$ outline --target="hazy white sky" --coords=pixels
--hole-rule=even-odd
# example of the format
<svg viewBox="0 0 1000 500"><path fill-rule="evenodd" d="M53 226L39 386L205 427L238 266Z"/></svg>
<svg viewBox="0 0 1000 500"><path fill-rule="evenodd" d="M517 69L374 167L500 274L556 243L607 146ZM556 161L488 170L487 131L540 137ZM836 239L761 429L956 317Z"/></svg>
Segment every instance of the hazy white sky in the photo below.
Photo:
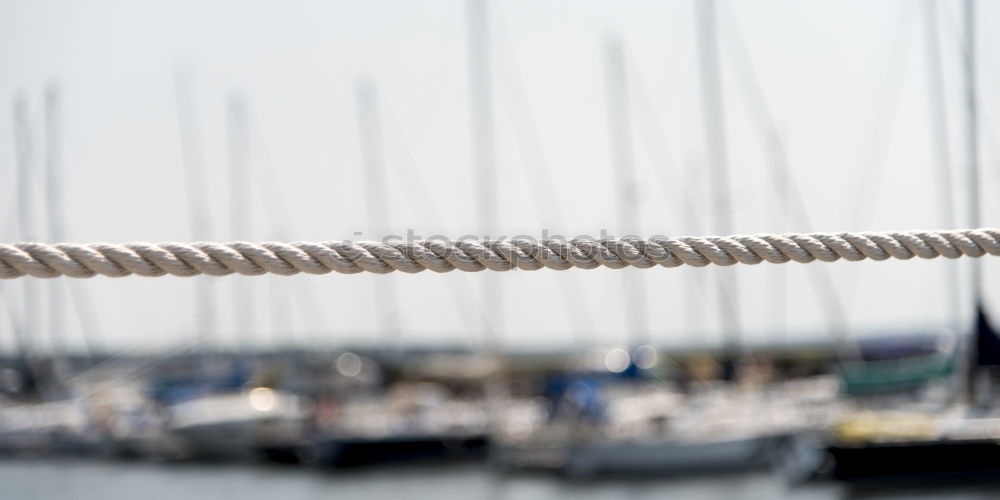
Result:
<svg viewBox="0 0 1000 500"><path fill-rule="evenodd" d="M181 158L174 75L178 65L190 68L198 105L211 209L210 240L327 240L376 236L366 219L355 97L359 77L369 77L379 86L389 182L385 196L395 233L541 235L543 228L562 235L715 233L716 221L706 216L709 199L693 1L511 1L490 3L501 224L493 229L477 224L470 132L465 3L458 0L415 2L0 1L0 101L22 92L29 100L38 168L42 157L42 96L47 81L58 81L63 103L67 239L77 242L193 239ZM736 233L934 228L945 226L929 101L924 3L917 1L720 1L718 9L725 119ZM499 336L510 346L570 346L576 342L612 344L626 341L621 270L476 275L308 276L215 279L219 343L354 343L380 340L374 280L393 280L398 287L404 341L474 344L480 340L474 310L481 279L495 280L504 299ZM822 338L828 321L813 292L819 264L745 267L711 271L686 269L630 270L643 273L653 342L713 346L721 340L713 282L720 273L737 273L744 335L755 342ZM852 326L859 333L877 329L934 328L948 324L946 294L967 289L948 280L946 261L826 264ZM97 279L74 282L91 299L106 342L119 349L159 348L189 341L196 321L193 297L196 279ZM616 183L610 157L602 47L610 37L620 37L625 47L641 217L631 228L616 227ZM1000 65L992 55L1000 48L1000 3L979 2L983 225L1000 225L1000 140ZM961 62L961 2L940 2L937 20L945 74L945 101L956 198L963 201L966 191ZM252 224L248 234L232 234L225 103L234 92L246 97L250 107ZM768 151L763 143L751 67L780 132L812 226L790 224L778 211L766 174ZM0 240L18 241L12 120L8 103L0 135ZM11 325L21 317L24 282L1 283L0 348L11 348ZM256 328L249 336L233 332L233 288L250 289ZM1000 265L985 262L987 293L998 312ZM34 191L37 227L44 228L41 175ZM68 317L70 344L83 345L74 315ZM48 320L34 326L40 348L47 346ZM66 286L60 279L36 285L44 308L49 286ZM686 219L682 192L696 205L698 220ZM772 301L781 278L788 284L787 301ZM963 203L958 203L959 227L968 225Z"/></svg>

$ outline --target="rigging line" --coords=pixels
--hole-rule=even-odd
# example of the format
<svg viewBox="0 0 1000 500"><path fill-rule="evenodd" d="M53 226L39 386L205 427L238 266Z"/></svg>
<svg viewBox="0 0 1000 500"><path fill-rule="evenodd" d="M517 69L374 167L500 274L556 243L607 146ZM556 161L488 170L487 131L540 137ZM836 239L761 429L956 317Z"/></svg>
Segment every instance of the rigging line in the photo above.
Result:
<svg viewBox="0 0 1000 500"><path fill-rule="evenodd" d="M659 146L661 161L656 159L653 154L647 148L643 148L652 163L665 166L672 178L683 179L682 175L665 138L667 137L656 115L653 111L654 107L638 65L630 64L629 69L635 77L629 81L630 87L636 90L634 94L639 102L635 108L643 126L638 127L640 135L644 135L643 142L648 146ZM674 193L677 200L681 206L678 217L682 219L676 222L677 226L685 226L685 230L692 231L698 233L703 232L707 229L695 218L685 218L684 214L697 214L696 204L689 190L683 183L674 183L682 185L682 189L671 189L671 184L661 168L653 168L652 171L666 193ZM627 65L631 57L626 57Z"/></svg>
<svg viewBox="0 0 1000 500"><path fill-rule="evenodd" d="M743 103L764 127L756 127L768 158L770 186L782 208L786 224L797 225L801 228L812 228L809 211L804 201L789 160L787 150L782 139L751 56L745 42L742 31L731 4L726 2L727 8L722 10L728 14L729 28L725 32L729 34L729 54L736 59L735 65L743 70L745 77L740 79L743 83L741 87L744 94ZM829 269L821 268L814 273L813 292L828 321L833 336L844 342L849 329L849 321L842 300L838 294Z"/></svg>
<svg viewBox="0 0 1000 500"><path fill-rule="evenodd" d="M678 226L686 226L682 230L700 234L704 229L695 216L698 212L689 188L690 184L678 168L664 131L654 111L655 107L645 85L645 81L638 64L631 64L633 57L626 46L626 64L634 78L629 80L630 88L636 91L631 94L637 98L636 115L639 119L637 129L641 139L648 148L642 148L651 163L666 167L672 177L678 181L673 183L681 189L673 189L662 168L652 168L655 177L661 186L664 195L677 194L676 199L680 201L680 205ZM703 301L707 300L709 291L703 274L691 275L691 280ZM658 147L661 160L657 160L650 148ZM724 285L717 274L714 281L720 288ZM701 315L705 314L704 308L699 308Z"/></svg>
<svg viewBox="0 0 1000 500"><path fill-rule="evenodd" d="M125 361L129 358L142 353L148 344L148 339L143 339L128 346L120 348L115 352L108 351L105 359L68 379L66 385L71 386L91 372ZM158 358L169 359L178 353L188 350L194 353L194 348L206 345L216 337L218 333L214 332L206 338L181 338L177 344L167 349L166 353L153 355L153 361L159 364ZM168 337L170 332L177 332L179 326L191 324L192 318L186 317L181 317L168 326L161 325L157 328L146 332L150 337Z"/></svg>
<svg viewBox="0 0 1000 500"><path fill-rule="evenodd" d="M628 91L628 78L622 40L613 34L605 40L604 51L605 92L610 138L611 163L615 173L613 177L617 188L615 197L619 230L624 232L641 227L640 201L634 154L633 126ZM644 300L646 285L642 275L631 273L622 273L626 310L628 342L634 346L648 343L649 335L647 304Z"/></svg>
<svg viewBox="0 0 1000 500"><path fill-rule="evenodd" d="M954 11L954 6L948 1L944 10L946 22L945 24L951 31L949 39L955 44L953 48L961 54L962 64L967 64L969 56L968 49L962 33L958 26L957 15ZM1000 158L1000 141L997 141L992 120L985 105L978 108L978 127L984 131L980 136L980 143L984 138L986 143L992 151L993 156ZM996 174L1000 174L1000 162L986 162L980 161L981 166L985 166L991 163L996 167ZM977 91L981 102L983 96L982 88L993 88L988 85L978 84ZM982 79L991 74L988 72L979 72L976 77Z"/></svg>
<svg viewBox="0 0 1000 500"><path fill-rule="evenodd" d="M17 215L16 210L18 201L16 195L8 196L7 201L8 208L6 212L6 217L2 225L0 225L0 234L6 235L14 231L10 228L16 227L17 223ZM7 305L6 288L0 282L0 305L8 309L7 319L11 330L11 339L15 346L15 352L17 349L18 324L14 317L13 308ZM0 345L0 352L3 352L3 347ZM16 194L16 184L13 189Z"/></svg>
<svg viewBox="0 0 1000 500"><path fill-rule="evenodd" d="M478 341L485 348L498 345L497 335L487 314L483 300L475 291L469 279L445 280L450 299L457 310L465 314L459 314L459 318L465 325L465 332L475 332L485 325L484 338L469 338L473 342ZM432 220L430 225L445 229L446 224L435 202L436 197L432 196L423 176L414 174L410 168L398 168L393 171L404 191L404 199L412 211L422 214ZM386 105L382 108L387 142L395 138L397 149L407 165L413 166L416 171L416 161L409 146L397 125L397 121L390 107ZM471 302L472 307L466 307Z"/></svg>
<svg viewBox="0 0 1000 500"><path fill-rule="evenodd" d="M270 306L270 310L268 315L269 329L272 344L276 346L280 344L279 340L280 338L279 332L283 331L288 334L288 342L295 346L299 346L294 333L290 311L294 307L294 303L287 300L288 292L286 291L282 280L274 280L269 283L266 292L266 299Z"/></svg>
<svg viewBox="0 0 1000 500"><path fill-rule="evenodd" d="M92 356L97 355L105 351L107 343L102 330L102 324L98 316L90 294L75 283L70 282L68 286L69 293L77 319L77 323L84 335L87 350Z"/></svg>
<svg viewBox="0 0 1000 500"><path fill-rule="evenodd" d="M512 102L518 107L518 113L511 112L509 116L516 116L520 118L522 126L515 127L521 147L516 148L522 161L521 165L523 174L535 182L528 182L533 194L533 200L538 211L547 214L557 227L568 227L558 197L559 193L551 176L550 165L547 161L540 143L540 135L527 94L522 74L513 50L513 45L507 34L506 26L501 11L497 9L494 15L494 23L497 45L497 64L509 63L508 71L498 71L501 81L508 83L499 87L508 90L513 94ZM560 281L558 286L563 287L562 300L566 316L573 325L572 329L574 341L582 345L593 344L595 335L594 328L595 322L589 307L580 307L570 298L577 295L587 304L589 298L582 281L578 276L571 279ZM511 107L501 107L501 111L512 111Z"/></svg>
<svg viewBox="0 0 1000 500"><path fill-rule="evenodd" d="M265 141L263 131L258 130L256 122L251 122L248 133L256 146L257 162L260 166L257 170L257 174L262 176L264 183L257 186L267 209L267 213L273 215L271 234L279 240L287 239L290 222L280 221L293 221L287 206L287 198L283 188L282 177L275 174L269 150ZM308 315L312 324L318 325L321 331L328 332L333 332L330 321L326 314L326 309L318 299L319 293L312 280L302 280L302 287L290 287L293 293L302 300L293 302L300 313ZM268 294L275 293L273 289L276 283L272 282ZM272 322L272 336L277 337L277 332ZM271 301L272 307L270 314L274 313L275 302ZM268 191L264 191L264 186L268 187Z"/></svg>
<svg viewBox="0 0 1000 500"><path fill-rule="evenodd" d="M190 225L194 238L199 239L208 238L211 233L209 202L209 191L205 181L205 168L203 144L201 134L202 130L193 78L193 70L188 64L178 64L174 71L175 94L184 176Z"/></svg>
<svg viewBox="0 0 1000 500"><path fill-rule="evenodd" d="M199 111L197 104L193 78L193 70L188 64L180 63L174 68L174 87L179 138L184 181L190 220L190 228L194 239L208 239L211 230L210 225L209 195L205 180L206 176ZM194 283L196 316L200 322L195 325L195 335L207 336L216 329L215 307L216 297L214 283L209 280L200 280Z"/></svg>
<svg viewBox="0 0 1000 500"><path fill-rule="evenodd" d="M870 154L876 167L876 182L860 182L861 199L872 199L874 191L870 188L881 184L886 168L884 157L886 152L884 136L896 117L900 92L898 88L903 84L902 71L889 70L887 79L886 96L878 102L885 104L875 127L874 139L869 142ZM849 310L854 303L849 301L846 306L839 298L830 270L815 271L815 288L820 304L825 306L826 314L836 335L846 342L849 328ZM767 141L776 141L778 137L774 120L762 90L733 11L730 6L731 33L738 39L731 44L733 48L742 50L751 78L745 80L747 84L745 90L750 91L749 84L753 83L756 91L748 94L752 97L745 104L757 103L760 108L756 112L765 117L766 123L770 124L772 137ZM781 167L788 177L792 199L797 208L788 212L797 216L799 222L809 228L808 212L801 198L801 192L789 167L786 154L782 154L773 165ZM908 47L906 43L909 25L906 21L911 13L908 9L897 25L897 36L890 54L896 54L890 61L899 63L905 59L899 55ZM849 296L854 297L853 291L857 285L857 275L849 272L846 277L847 282L843 288L852 292ZM871 215L871 210L865 211L861 204L857 204L851 220L859 222L863 215ZM865 170L863 174L871 174L871 170ZM896 85L891 84L896 76ZM784 147L776 149L783 152Z"/></svg>
<svg viewBox="0 0 1000 500"><path fill-rule="evenodd" d="M250 105L248 99L241 91L232 90L225 103L225 125L227 140L229 197L229 213L230 233L237 239L250 237L254 208L249 198L250 187L256 170L253 164L253 147L249 135ZM254 288L238 281L233 281L232 288L233 339L246 344L247 349L253 350L260 345L256 330L256 310L254 306L255 292Z"/></svg>
<svg viewBox="0 0 1000 500"><path fill-rule="evenodd" d="M80 398L87 398L108 387L113 388L117 382L132 378L146 371L176 358L183 354L196 353L198 348L203 347L206 339L192 339L183 340L180 344L170 348L164 353L149 356L148 360L142 362L116 377L102 380L91 388L76 396ZM141 354L137 346L129 352L124 350L114 356L78 373L67 381L67 386L72 385L78 381L84 380L89 374L108 367L112 367L117 363L123 362L130 358Z"/></svg>
<svg viewBox="0 0 1000 500"><path fill-rule="evenodd" d="M15 354L24 364L31 376L37 379L37 367L31 358L29 352L25 347L26 333L23 327L24 322L23 318L11 304L4 302L12 334L11 340L13 341Z"/></svg>
<svg viewBox="0 0 1000 500"><path fill-rule="evenodd" d="M732 190L726 129L725 102L725 89L720 61L718 19L715 0L701 0L695 2L696 46L700 76L700 97L702 112L703 143L711 186L712 213L715 225L721 233L730 233L733 215L731 200ZM723 284L718 291L720 322L726 345L727 365L732 366L738 349L746 347L742 339L744 334L740 311L738 273L718 273ZM749 352L743 352L744 357L748 358L752 356Z"/></svg>
<svg viewBox="0 0 1000 500"><path fill-rule="evenodd" d="M491 62L491 26L488 0L465 0L466 53L468 74L472 155L475 184L476 219L486 232L499 231L498 192L496 185L498 180L494 113L493 74ZM488 278L480 282L480 292L485 298L481 307L488 308L484 316L490 319L490 324L480 324L483 336L498 347L503 328L504 293L500 284Z"/></svg>
<svg viewBox="0 0 1000 500"><path fill-rule="evenodd" d="M951 176L952 154L948 138L949 124L945 98L946 93L940 46L937 0L923 0L924 9L925 39L925 49L928 55L927 60L929 111L929 120L934 140L933 152L938 166L937 171L942 188L942 214L944 227L951 227L956 223Z"/></svg>
<svg viewBox="0 0 1000 500"><path fill-rule="evenodd" d="M15 184L12 188L13 193L5 197L7 200L7 207L2 225L0 225L0 233L6 237L10 233L15 232L18 222L17 203L18 205L17 192L17 185ZM14 315L13 307L7 304L6 293L6 288L0 283L0 306L3 306L7 311L7 317L11 335L11 339L15 346L14 350L17 350L18 323ZM4 348L0 345L0 353ZM16 175L16 166L13 174Z"/></svg>
<svg viewBox="0 0 1000 500"><path fill-rule="evenodd" d="M915 24L912 20L913 8L906 8L898 19L898 37L891 49L889 62L886 67L884 92L877 101L884 105L876 117L876 122L867 142L867 152L861 154L871 159L865 164L872 165L874 169L864 169L859 185L860 199L879 201L872 193L880 192L885 177L890 138L895 127L902 98L902 90L906 82L907 64L914 44L911 39ZM878 206L866 209L860 204L855 204L853 212L849 219L851 227L869 227Z"/></svg>
<svg viewBox="0 0 1000 500"><path fill-rule="evenodd" d="M7 300L8 287L3 286L3 282L0 282L0 306L6 313L7 324L10 330L10 338L13 347L12 351L18 352L21 351L21 347L20 318L16 316L16 312L10 301ZM10 196L8 203L7 219L0 228L0 234L7 234L12 232L10 228L14 228L17 223L17 218L16 207L18 201L15 196ZM0 352L3 352L3 346L0 344Z"/></svg>
<svg viewBox="0 0 1000 500"><path fill-rule="evenodd" d="M937 0L923 0L924 31L928 85L928 97L929 117L932 139L932 153L935 157L936 168L932 168L937 174L941 199L941 211L944 227L953 227L957 222L955 212L951 163L952 154L950 149L948 119L945 97L945 81L942 67ZM948 318L948 322L955 332L961 331L961 313L960 294L945 292L945 312ZM945 282L952 282L957 289L960 282L960 269L957 262L942 266Z"/></svg>
<svg viewBox="0 0 1000 500"><path fill-rule="evenodd" d="M48 223L50 236L55 240L65 239L65 222L66 212L64 208L65 199L63 185L65 173L62 149L62 102L60 88L55 82L49 82L46 87L44 99L45 163L45 191L48 204ZM77 325L82 333L87 354L93 356L100 352L104 345L100 324L86 289L80 287L75 283L70 283L64 288L54 283L50 287L50 325L54 351L58 339L61 348L66 349L66 323L61 319L65 316L64 293L68 292L74 311Z"/></svg>
<svg viewBox="0 0 1000 500"><path fill-rule="evenodd" d="M18 223L18 233L21 238L34 238L32 202L32 184L34 165L34 144L31 132L27 98L20 92L15 96L12 110L13 116L15 175ZM24 283L22 290L22 303L23 315L16 331L22 357L28 357L33 347L28 344L31 336L30 331L38 329L40 314L38 300L38 290L35 285Z"/></svg>
<svg viewBox="0 0 1000 500"><path fill-rule="evenodd" d="M980 142L979 115L980 99L977 78L977 38L975 7L975 0L964 0L965 8L963 14L963 24L966 36L964 74L964 89L965 116L967 123L965 138L967 168L966 172L969 191L966 193L968 221L979 224L982 212L980 198ZM970 272L973 306L978 308L982 305L983 295L982 266L977 262L970 265ZM976 392L970 387L970 392Z"/></svg>
<svg viewBox="0 0 1000 500"><path fill-rule="evenodd" d="M369 78L362 78L357 84L355 97L356 113L360 145L362 176L366 201L366 215L369 228L376 234L385 234L392 225L388 191L380 99L378 89L375 82ZM395 280L383 280L373 284L373 300L384 305L378 313L377 327L381 334L387 336L382 343L398 349L403 339L400 323L399 295Z"/></svg>

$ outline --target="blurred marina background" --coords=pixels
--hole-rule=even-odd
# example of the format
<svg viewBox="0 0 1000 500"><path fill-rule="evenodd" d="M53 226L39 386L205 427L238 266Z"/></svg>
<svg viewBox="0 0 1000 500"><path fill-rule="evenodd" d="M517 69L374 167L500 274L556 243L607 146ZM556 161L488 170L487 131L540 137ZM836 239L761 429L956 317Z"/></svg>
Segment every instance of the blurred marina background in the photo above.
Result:
<svg viewBox="0 0 1000 500"><path fill-rule="evenodd" d="M592 1L150 2L0 1L0 97L10 103L0 139L0 241L313 241L411 238L696 235L1000 227L1000 148L995 117L1000 116L999 4L985 1ZM959 477L1000 467L1000 429L989 384L1000 361L988 314L998 314L1000 267L987 258L640 270L149 279L27 280L0 282L0 449L0 476L11 498L132 496L128 490L104 490L94 477L120 477L131 489L160 484L164 497L370 494L379 499L404 490L425 496L793 496L824 498L867 494L835 482L863 476L902 478L903 489L873 493L910 497L914 478ZM925 470L881 452L892 450L955 465L955 470ZM975 496L992 488L978 481L954 494ZM872 462L901 463L898 470L872 471Z"/></svg>

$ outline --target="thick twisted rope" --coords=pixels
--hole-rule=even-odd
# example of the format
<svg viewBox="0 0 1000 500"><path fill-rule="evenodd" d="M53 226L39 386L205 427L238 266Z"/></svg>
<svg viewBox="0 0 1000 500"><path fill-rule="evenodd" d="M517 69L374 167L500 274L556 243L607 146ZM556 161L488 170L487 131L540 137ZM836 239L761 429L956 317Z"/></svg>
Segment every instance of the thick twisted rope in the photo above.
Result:
<svg viewBox="0 0 1000 500"><path fill-rule="evenodd" d="M48 244L36 243L0 244L0 278L68 276L78 278L105 276L192 276L202 274L221 276L230 274L257 275L272 273L283 275L370 272L383 274L395 271L414 273L429 270L437 272L490 270L494 271L583 268L667 267L747 264L849 260L848 261L922 258L1000 255L1000 229L985 228L972 230L876 232L855 233L763 234L748 236L667 237L552 240L441 241L437 240L373 242L277 243L210 243Z"/></svg>

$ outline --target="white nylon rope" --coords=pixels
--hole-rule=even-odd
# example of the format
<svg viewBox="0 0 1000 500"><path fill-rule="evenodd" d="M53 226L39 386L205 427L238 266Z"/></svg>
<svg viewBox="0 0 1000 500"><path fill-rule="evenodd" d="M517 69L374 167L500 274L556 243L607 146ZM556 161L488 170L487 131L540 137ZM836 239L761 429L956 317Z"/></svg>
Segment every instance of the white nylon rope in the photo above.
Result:
<svg viewBox="0 0 1000 500"><path fill-rule="evenodd" d="M666 267L746 264L850 260L848 261L923 258L1000 255L1000 230L992 228L958 230L737 235L733 236L624 238L558 240L459 240L454 242L438 240L371 242L278 243L204 242L186 244L177 242L112 244L32 243L0 244L0 278L9 279L27 276L46 278L62 276L85 278L96 276L192 276L201 274L220 276L232 274L257 275L272 273L281 275L371 272L381 274L397 271L413 273L429 270L437 272L490 270L494 271L583 268Z"/></svg>

